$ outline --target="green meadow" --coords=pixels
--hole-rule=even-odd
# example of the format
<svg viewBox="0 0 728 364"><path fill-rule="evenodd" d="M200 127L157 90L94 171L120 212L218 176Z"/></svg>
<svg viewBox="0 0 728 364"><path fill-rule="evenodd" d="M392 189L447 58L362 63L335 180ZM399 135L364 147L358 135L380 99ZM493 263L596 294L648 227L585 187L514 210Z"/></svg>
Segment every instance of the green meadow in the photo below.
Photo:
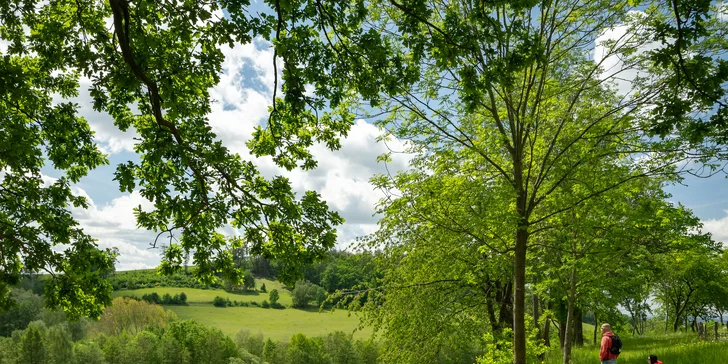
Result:
<svg viewBox="0 0 728 364"><path fill-rule="evenodd" d="M342 310L320 312L315 308L303 310L290 308L292 302L290 291L284 288L280 282L263 279L256 279L256 287L265 284L268 292L273 289L279 289L279 302L287 309L264 309L256 306L244 307L216 307L211 304L215 296L219 296L233 301L254 302L260 303L268 298L268 293L255 291L241 292L227 292L221 289L203 289L172 287L159 287L113 291L113 297L128 296L140 297L155 292L161 296L165 294L175 295L184 292L187 296L188 306L168 305L164 307L175 312L180 319L192 319L202 324L219 328L226 334L233 336L241 330L248 330L254 334L261 333L266 337L287 343L294 334L302 333L308 336L322 336L335 331L341 331L353 334L355 338L368 338L371 334L371 328L356 330L360 320L354 315Z"/></svg>
<svg viewBox="0 0 728 364"><path fill-rule="evenodd" d="M220 308L209 305L194 305L190 306L165 306L177 314L180 319L192 319L202 324L219 328L223 333L233 336L242 329L249 330L252 334L262 333L264 337L284 342L288 342L294 334L302 333L308 336L322 336L335 331L342 331L346 333L353 333L355 338L368 338L371 334L371 329L356 330L359 322L357 317L341 310L320 312L313 310L286 309L280 310L255 307L236 307Z"/></svg>
<svg viewBox="0 0 728 364"><path fill-rule="evenodd" d="M649 335L642 337L632 337L628 335L620 336L623 341L623 351L618 360L618 364L645 364L649 355L654 354L665 364L709 364L728 363L728 341L699 341L694 334L688 334L667 334ZM573 353L573 363L578 364L585 363L599 363L599 346L591 344L580 348L576 348ZM561 353L558 349L549 353L544 363L549 364L562 363Z"/></svg>
<svg viewBox="0 0 728 364"><path fill-rule="evenodd" d="M269 292L273 289L279 290L279 303L287 307L292 304L290 293L280 282L264 279L256 279L256 287L258 288L265 283L267 292L252 291L230 292L220 289L201 289L182 287L159 287L145 288L130 290L119 290L113 292L113 297L128 296L135 296L140 298L145 294L149 294L155 292L162 296L167 293L173 296L183 292L187 295L187 302L190 304L197 304L212 303L214 297L219 296L234 301L240 301L249 302L254 301L260 303L265 300L269 300Z"/></svg>

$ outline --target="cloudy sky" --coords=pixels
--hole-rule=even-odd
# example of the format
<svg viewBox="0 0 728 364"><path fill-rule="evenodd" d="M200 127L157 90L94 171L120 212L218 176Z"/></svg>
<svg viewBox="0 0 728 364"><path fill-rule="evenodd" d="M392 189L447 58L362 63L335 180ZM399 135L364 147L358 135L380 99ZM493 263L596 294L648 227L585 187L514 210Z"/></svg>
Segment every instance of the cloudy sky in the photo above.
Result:
<svg viewBox="0 0 728 364"><path fill-rule="evenodd" d="M384 144L375 142L380 130L363 120L358 120L343 143L340 151L331 152L320 146L313 147L320 167L310 172L295 171L287 173L277 168L269 158L255 159L250 156L245 145L255 126L267 117L267 108L272 98L273 73L272 52L265 41L258 39L252 43L225 50L226 59L220 84L210 91L216 101L209 119L214 131L231 150L256 162L263 174L269 177L278 174L284 174L289 177L296 191L314 190L319 192L332 208L338 210L347 222L339 230L339 247L344 248L357 237L373 232L376 228L375 204L382 195L367 182L373 174L386 171L384 165L376 163L376 157L389 149L399 151L404 149L402 143L396 140ZM74 210L74 214L86 230L98 239L101 247L118 247L121 253L117 269L124 270L155 267L159 261L159 251L148 249L156 233L137 229L132 209L137 206L152 207L137 193L121 193L112 179L116 164L138 159L132 150L135 136L133 132L121 132L114 126L110 116L94 112L91 107L91 101L87 91L89 83L86 79L82 82L80 95L75 101L95 132L99 144L109 156L110 165L93 170L77 187L77 193L85 195L91 204L88 210ZM685 181L688 186L675 186L668 188L674 202L680 202L694 210L717 240L728 242L728 190L723 175L707 179L690 178ZM407 155L395 155L394 161L387 166L390 171L406 168ZM50 167L43 172L51 177L57 175Z"/></svg>

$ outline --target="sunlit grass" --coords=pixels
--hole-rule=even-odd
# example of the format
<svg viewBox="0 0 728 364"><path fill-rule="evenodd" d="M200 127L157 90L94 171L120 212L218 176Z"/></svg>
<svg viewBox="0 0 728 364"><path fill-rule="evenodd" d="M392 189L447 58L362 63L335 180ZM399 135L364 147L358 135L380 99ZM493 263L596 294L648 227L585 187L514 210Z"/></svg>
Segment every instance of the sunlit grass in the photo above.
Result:
<svg viewBox="0 0 728 364"><path fill-rule="evenodd" d="M667 334L663 335L640 337L632 337L628 335L621 336L624 345L623 351L618 360L618 364L643 364L647 362L647 357L651 354L657 355L664 364L697 364L728 363L728 341L699 341L694 334ZM581 348L576 348L573 354L573 363L577 364L584 363L598 363L599 349L598 345L588 345ZM561 363L561 354L559 350L550 352L545 363L552 364Z"/></svg>
<svg viewBox="0 0 728 364"><path fill-rule="evenodd" d="M285 310L267 309L255 307L238 307L220 308L209 305L193 305L191 306L165 306L177 314L180 319L192 319L203 324L219 328L225 333L232 336L242 329L246 329L255 334L259 332L267 337L287 343L294 334L302 333L308 336L321 336L336 331L342 331L346 333L352 333L359 323L358 318L341 309L334 312L319 312L315 310L283 309ZM371 329L366 329L354 332L354 338L368 338L371 334Z"/></svg>
<svg viewBox="0 0 728 364"><path fill-rule="evenodd" d="M269 299L269 294L264 292L252 291L235 293L227 292L221 289L200 289L181 287L153 287L131 290L119 290L112 293L113 297L126 296L135 296L140 298L145 294L149 294L155 292L161 296L168 292L172 296L184 292L187 296L187 302L190 304L211 303L216 295L234 301L239 301L248 302L255 301L259 303ZM256 279L256 287L260 288L261 284L265 284L267 292L273 289L278 289L279 293L279 303L286 306L290 306L292 302L289 291L284 289L280 282L263 279Z"/></svg>

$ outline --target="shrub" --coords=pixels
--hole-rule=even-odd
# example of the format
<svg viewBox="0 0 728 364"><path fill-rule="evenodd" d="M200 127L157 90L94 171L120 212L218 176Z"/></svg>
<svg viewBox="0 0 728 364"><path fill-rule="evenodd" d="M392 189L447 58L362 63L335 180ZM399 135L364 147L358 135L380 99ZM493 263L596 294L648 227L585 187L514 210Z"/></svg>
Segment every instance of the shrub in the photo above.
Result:
<svg viewBox="0 0 728 364"><path fill-rule="evenodd" d="M277 290L278 289L274 289L270 291L269 295L269 299L271 303L272 304L276 304L279 298L279 294Z"/></svg>
<svg viewBox="0 0 728 364"><path fill-rule="evenodd" d="M261 283L260 290L260 291L265 293L266 291L266 287L264 283L262 285Z"/></svg>
<svg viewBox="0 0 728 364"><path fill-rule="evenodd" d="M186 305L187 301L187 295L183 292L181 292L179 298L179 300L180 304L185 305Z"/></svg>
<svg viewBox="0 0 728 364"><path fill-rule="evenodd" d="M247 271L244 273L243 282L243 286L245 290L255 289L255 280L251 272Z"/></svg>
<svg viewBox="0 0 728 364"><path fill-rule="evenodd" d="M250 301L250 304L254 306L259 306L258 302L256 301Z"/></svg>
<svg viewBox="0 0 728 364"><path fill-rule="evenodd" d="M270 305L267 300L264 300L261 305L262 308L270 308Z"/></svg>
<svg viewBox="0 0 728 364"><path fill-rule="evenodd" d="M283 309L286 307L281 304L277 302L273 303L271 303L271 308L276 309Z"/></svg>
<svg viewBox="0 0 728 364"><path fill-rule="evenodd" d="M225 298L218 296L216 296L213 300L213 305L216 307L226 307L227 305Z"/></svg>
<svg viewBox="0 0 728 364"><path fill-rule="evenodd" d="M304 280L297 281L294 289L292 292L293 307L300 308L304 308L308 306L311 301L316 301L320 306L326 299L326 291L321 287Z"/></svg>
<svg viewBox="0 0 728 364"><path fill-rule="evenodd" d="M161 302L164 304L169 304L173 303L172 297L169 293L165 293L163 297L162 298Z"/></svg>

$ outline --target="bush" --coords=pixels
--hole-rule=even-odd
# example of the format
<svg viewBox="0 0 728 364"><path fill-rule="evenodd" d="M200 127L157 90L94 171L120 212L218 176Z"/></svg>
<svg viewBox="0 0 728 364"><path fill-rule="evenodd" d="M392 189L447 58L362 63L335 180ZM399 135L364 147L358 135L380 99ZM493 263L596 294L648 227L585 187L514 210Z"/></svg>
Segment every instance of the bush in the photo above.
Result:
<svg viewBox="0 0 728 364"><path fill-rule="evenodd" d="M277 302L279 298L279 294L277 290L278 289L273 289L269 294L269 299L271 303L272 304L278 303Z"/></svg>
<svg viewBox="0 0 728 364"><path fill-rule="evenodd" d="M266 291L266 287L264 283L262 285L261 283L260 290L260 291L265 293Z"/></svg>
<svg viewBox="0 0 728 364"><path fill-rule="evenodd" d="M286 307L281 304L277 302L273 303L270 304L271 308L276 309L283 309Z"/></svg>
<svg viewBox="0 0 728 364"><path fill-rule="evenodd" d="M271 307L267 300L264 300L261 305L261 307L266 309Z"/></svg>
<svg viewBox="0 0 728 364"><path fill-rule="evenodd" d="M218 296L216 296L213 300L213 305L216 307L226 307L227 305L226 299L222 297Z"/></svg>
<svg viewBox="0 0 728 364"><path fill-rule="evenodd" d="M186 305L187 303L187 295L183 292L181 292L179 297L179 301L181 305Z"/></svg>
<svg viewBox="0 0 728 364"><path fill-rule="evenodd" d="M169 304L173 303L173 301L172 297L169 293L165 293L163 297L162 298L161 302L164 304Z"/></svg>
<svg viewBox="0 0 728 364"><path fill-rule="evenodd" d="M250 304L257 307L258 306L259 306L258 302L256 301L250 301Z"/></svg>
<svg viewBox="0 0 728 364"><path fill-rule="evenodd" d="M326 291L321 287L304 280L297 281L294 289L292 292L293 307L300 308L304 308L308 306L311 301L316 301L320 306L326 299Z"/></svg>
<svg viewBox="0 0 728 364"><path fill-rule="evenodd" d="M255 280L251 272L247 271L244 273L243 282L243 286L245 290L250 290L255 288Z"/></svg>

